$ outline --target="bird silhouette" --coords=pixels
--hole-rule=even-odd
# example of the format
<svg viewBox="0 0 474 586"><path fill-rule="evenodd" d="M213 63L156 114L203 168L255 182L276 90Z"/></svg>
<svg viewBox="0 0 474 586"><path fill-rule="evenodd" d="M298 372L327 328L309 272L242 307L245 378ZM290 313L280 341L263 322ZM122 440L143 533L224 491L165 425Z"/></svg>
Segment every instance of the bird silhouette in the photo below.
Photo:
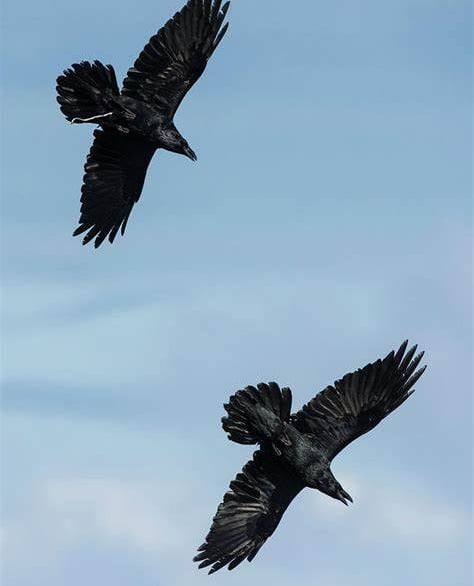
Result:
<svg viewBox="0 0 474 586"><path fill-rule="evenodd" d="M221 0L189 0L182 10L176 13L150 40L127 73L120 92L112 65L103 65L100 61L75 63L57 78L57 100L63 113L71 123L96 123L102 128L94 130L94 141L86 161L81 200L81 216L74 236L87 232L83 240L84 245L94 239L96 248L107 238L112 244L120 228L123 236L131 210L141 194L148 166L156 150L161 148L184 155L195 161L196 156L173 122L174 115L185 95L202 74L209 59L219 44L228 28L228 23L222 26L230 2L223 4Z"/></svg>
<svg viewBox="0 0 474 586"><path fill-rule="evenodd" d="M424 353L416 355L416 345L407 351L407 340L396 352L392 351L386 357L345 376L321 392L295 414L291 414L292 394L289 388L281 388L274 382L247 387L235 393L224 407L228 415L222 419L224 429L228 434L229 439L242 444L260 444L260 448L233 481L216 513L210 530L194 561L199 562L199 568L211 566L210 575L228 564L229 571L246 559L252 561L264 543L274 532L288 506L300 491L306 487L317 489L347 505L352 499L332 474L330 466L335 456L352 441L373 428L390 413L402 404L414 391L413 386L423 373L426 366L416 370Z"/></svg>

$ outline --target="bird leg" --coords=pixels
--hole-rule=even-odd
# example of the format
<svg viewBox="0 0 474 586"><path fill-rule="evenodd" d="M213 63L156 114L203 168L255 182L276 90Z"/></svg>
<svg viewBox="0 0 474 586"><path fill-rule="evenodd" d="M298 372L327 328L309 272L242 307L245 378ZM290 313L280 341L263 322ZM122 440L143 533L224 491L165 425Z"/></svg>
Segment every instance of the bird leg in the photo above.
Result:
<svg viewBox="0 0 474 586"><path fill-rule="evenodd" d="M107 112L109 113L94 116L87 118L80 118L76 117L71 120L70 122L71 124L76 123L81 123L90 122L99 119L107 117L113 115L113 112Z"/></svg>

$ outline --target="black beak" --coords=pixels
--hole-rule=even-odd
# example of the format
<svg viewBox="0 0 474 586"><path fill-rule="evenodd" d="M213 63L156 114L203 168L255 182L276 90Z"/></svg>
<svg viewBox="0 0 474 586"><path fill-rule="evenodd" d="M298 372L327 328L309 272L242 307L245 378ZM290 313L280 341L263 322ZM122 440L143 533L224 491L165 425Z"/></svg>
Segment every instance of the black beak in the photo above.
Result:
<svg viewBox="0 0 474 586"><path fill-rule="evenodd" d="M337 499L347 506L348 506L348 501L352 503L353 503L353 500L351 496L345 491L341 488L337 494Z"/></svg>
<svg viewBox="0 0 474 586"><path fill-rule="evenodd" d="M193 161L197 161L197 157L193 150L188 146L185 146L183 150L184 155L186 156Z"/></svg>

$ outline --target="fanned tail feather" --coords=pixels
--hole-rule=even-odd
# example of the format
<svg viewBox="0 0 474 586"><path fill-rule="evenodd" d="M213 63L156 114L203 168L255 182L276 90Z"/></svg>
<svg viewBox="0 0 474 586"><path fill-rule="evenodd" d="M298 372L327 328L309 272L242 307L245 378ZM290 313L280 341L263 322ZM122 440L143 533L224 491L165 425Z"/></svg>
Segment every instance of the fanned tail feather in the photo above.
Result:
<svg viewBox="0 0 474 586"><path fill-rule="evenodd" d="M64 115L70 123L76 118L78 122L106 114L110 108L108 106L108 98L119 93L115 72L111 65L104 65L97 60L92 63L85 61L73 65L57 78L57 100Z"/></svg>
<svg viewBox="0 0 474 586"><path fill-rule="evenodd" d="M267 384L260 383L257 387L249 386L233 395L224 407L229 415L222 419L223 428L228 434L230 440L243 444L254 444L266 440L274 441L283 433L284 423L288 422L290 417L292 397L290 388L281 389L274 381Z"/></svg>

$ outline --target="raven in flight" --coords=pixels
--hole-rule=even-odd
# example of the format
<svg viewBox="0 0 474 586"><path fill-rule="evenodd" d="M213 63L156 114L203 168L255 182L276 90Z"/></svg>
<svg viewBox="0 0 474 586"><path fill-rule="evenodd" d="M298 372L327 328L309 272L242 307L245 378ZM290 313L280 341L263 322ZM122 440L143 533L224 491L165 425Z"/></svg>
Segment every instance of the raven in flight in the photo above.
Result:
<svg viewBox="0 0 474 586"><path fill-rule="evenodd" d="M139 199L143 186L147 168L156 149L161 148L185 155L195 162L197 156L174 125L173 117L185 95L202 74L209 59L221 41L229 25L222 26L229 7L229 1L222 5L222 0L189 0L182 10L178 12L152 37L128 72L120 92L112 65L103 65L100 61L75 63L57 78L58 101L62 112L71 123L98 123L102 128L94 131L94 141L86 161L81 200L81 216L74 236L87 232L83 240L84 245L95 239L96 249L107 237L112 244L120 228L123 236L132 207Z"/></svg>
<svg viewBox="0 0 474 586"><path fill-rule="evenodd" d="M252 561L267 538L273 534L289 504L304 487L315 488L347 505L352 499L335 478L330 469L332 459L352 441L373 428L390 413L402 404L415 390L410 390L423 373L427 366L417 369L424 352L415 356L416 346L407 351L407 340L399 349L353 373L348 374L318 394L296 414L291 414L292 393L289 388L280 389L275 382L248 387L235 393L224 407L229 415L221 420L230 440L243 444L260 444L260 448L233 481L218 508L210 530L194 561L200 562L199 568L211 566L210 575L228 564L229 571L245 560Z"/></svg>

